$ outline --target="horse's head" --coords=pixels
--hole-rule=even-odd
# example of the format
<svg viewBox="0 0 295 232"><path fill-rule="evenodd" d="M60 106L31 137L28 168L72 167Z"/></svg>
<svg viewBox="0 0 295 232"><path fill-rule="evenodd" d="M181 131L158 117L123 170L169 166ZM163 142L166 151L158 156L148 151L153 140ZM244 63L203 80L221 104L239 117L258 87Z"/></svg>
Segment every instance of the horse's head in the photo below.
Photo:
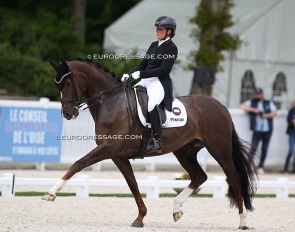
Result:
<svg viewBox="0 0 295 232"><path fill-rule="evenodd" d="M74 76L72 69L68 63L62 58L61 57L61 62L58 64L49 58L49 62L56 72L55 83L57 87L60 92L61 96L62 112L62 116L69 120L71 119L75 119L79 114L78 108L81 103L80 100L84 94L77 81Z"/></svg>

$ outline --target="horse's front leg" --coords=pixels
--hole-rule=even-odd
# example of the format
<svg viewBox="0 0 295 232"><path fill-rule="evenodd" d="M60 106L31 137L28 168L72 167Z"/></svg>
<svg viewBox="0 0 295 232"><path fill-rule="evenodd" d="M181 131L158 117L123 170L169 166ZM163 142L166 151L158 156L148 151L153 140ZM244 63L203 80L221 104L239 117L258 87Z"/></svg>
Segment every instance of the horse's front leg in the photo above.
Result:
<svg viewBox="0 0 295 232"><path fill-rule="evenodd" d="M138 187L137 182L134 175L132 167L129 160L128 159L124 159L116 158L117 159L113 159L113 161L119 169L123 175L135 199L139 212L138 216L135 220L131 225L131 227L142 227L144 226L143 222L143 218L144 218L147 212L147 209L140 194Z"/></svg>
<svg viewBox="0 0 295 232"><path fill-rule="evenodd" d="M91 151L83 157L74 163L67 172L48 192L43 195L42 199L45 200L50 201L54 201L56 197L56 193L61 190L69 179L75 174L85 168L102 160L110 158L107 154L106 147L98 146L96 148Z"/></svg>

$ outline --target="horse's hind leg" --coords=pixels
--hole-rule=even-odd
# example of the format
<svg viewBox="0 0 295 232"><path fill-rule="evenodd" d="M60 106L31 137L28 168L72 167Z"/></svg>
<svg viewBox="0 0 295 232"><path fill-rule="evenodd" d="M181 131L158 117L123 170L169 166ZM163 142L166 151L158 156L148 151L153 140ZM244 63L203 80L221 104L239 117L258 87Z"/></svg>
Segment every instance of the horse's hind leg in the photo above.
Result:
<svg viewBox="0 0 295 232"><path fill-rule="evenodd" d="M233 161L231 157L231 150L230 148L223 151L219 148L218 150L216 145L216 150L213 145L211 148L206 147L210 153L216 160L219 164L223 170L227 178L227 181L229 185L229 189L231 189L232 191L229 190L229 194L228 196L230 200L230 204L231 206L235 205L237 206L239 210L240 220L240 228L244 226L245 227L247 214L245 209L243 208L243 204L242 191L240 181L240 176L238 172L237 173L236 168Z"/></svg>
<svg viewBox="0 0 295 232"><path fill-rule="evenodd" d="M175 198L174 202L173 213L173 217L175 222L179 220L183 214L181 207L186 199L203 183L207 180L207 176L206 174L201 167L198 162L196 156L198 152L202 147L198 147L198 143L194 141L186 145L180 149L174 152L173 152L176 157L182 166L188 173L190 177L191 181L189 185Z"/></svg>
<svg viewBox="0 0 295 232"><path fill-rule="evenodd" d="M250 228L246 224L246 220L247 214L246 210L254 210L251 201L255 192L255 186L251 185L254 179L253 164L249 162L246 156L247 155L247 151L246 147L242 144L233 127L231 135L229 132L229 136L221 136L214 139L211 138L210 143L205 144L209 152L219 164L227 177L227 181L229 185L228 196L231 206L237 206L239 210L240 220L240 224L239 229L245 230Z"/></svg>

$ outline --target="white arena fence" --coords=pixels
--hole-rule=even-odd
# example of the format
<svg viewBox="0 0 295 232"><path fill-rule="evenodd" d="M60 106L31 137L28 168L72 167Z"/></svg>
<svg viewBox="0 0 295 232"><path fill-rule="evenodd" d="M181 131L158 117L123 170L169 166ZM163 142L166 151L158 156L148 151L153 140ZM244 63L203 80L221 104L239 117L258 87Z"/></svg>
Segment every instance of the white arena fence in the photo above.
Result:
<svg viewBox="0 0 295 232"><path fill-rule="evenodd" d="M11 197L15 196L15 187L20 186L52 186L60 179L54 178L15 178L15 175L10 173L4 173L2 177L0 177L0 186L2 186L2 197ZM81 197L89 197L89 187L129 187L124 179L89 179L89 176L85 175L77 175L77 177L71 179L67 182L67 186L76 186L76 196ZM150 176L145 180L137 180L138 184L140 188L146 188L146 198L159 198L160 188L184 188L188 186L190 182L189 180L161 180L156 176ZM288 181L288 178L279 178L275 181L259 181L257 184L259 188L270 188L274 190L276 194L276 198L289 198L289 188L295 188L295 181ZM215 176L213 180L208 180L199 187L202 188L209 188L213 189L213 198L222 198L226 197L226 193L228 186L223 176Z"/></svg>
<svg viewBox="0 0 295 232"><path fill-rule="evenodd" d="M271 139L265 164L267 166L283 166L288 150L288 136L286 133L287 124L286 120L287 112L286 110L280 110L277 117L274 120L274 131ZM94 136L94 122L88 110L80 110L80 114L76 120L69 120L63 119L62 135L66 137L77 136ZM61 144L61 156L60 163L72 163L85 155L96 146L94 140L70 140L64 139ZM238 134L242 139L248 142L251 142L251 137L252 133L249 129L249 116L242 109L228 109L231 115ZM0 100L0 106L21 107L31 107L45 109L49 108L60 109L61 103L48 101L43 98L39 101L22 101ZM165 155L141 159L137 159L131 162L133 164L145 164L147 170L154 170L156 165L160 164L165 165L178 165L178 162L174 155L171 153ZM210 155L206 149L202 149L197 156L198 161L205 169L207 165L217 165L217 163ZM100 169L104 163L111 163L111 160L105 160L93 166L94 169ZM44 164L40 166L44 168Z"/></svg>

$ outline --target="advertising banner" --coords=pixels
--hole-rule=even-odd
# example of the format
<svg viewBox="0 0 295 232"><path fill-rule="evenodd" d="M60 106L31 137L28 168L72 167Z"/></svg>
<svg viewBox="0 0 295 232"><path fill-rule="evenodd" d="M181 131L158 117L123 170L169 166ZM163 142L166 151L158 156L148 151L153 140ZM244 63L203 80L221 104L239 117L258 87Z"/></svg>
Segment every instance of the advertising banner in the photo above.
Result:
<svg viewBox="0 0 295 232"><path fill-rule="evenodd" d="M0 107L0 161L13 162L59 162L61 153L61 140L57 139L57 135L60 135L62 130L62 119L59 109L26 108L16 107Z"/></svg>

